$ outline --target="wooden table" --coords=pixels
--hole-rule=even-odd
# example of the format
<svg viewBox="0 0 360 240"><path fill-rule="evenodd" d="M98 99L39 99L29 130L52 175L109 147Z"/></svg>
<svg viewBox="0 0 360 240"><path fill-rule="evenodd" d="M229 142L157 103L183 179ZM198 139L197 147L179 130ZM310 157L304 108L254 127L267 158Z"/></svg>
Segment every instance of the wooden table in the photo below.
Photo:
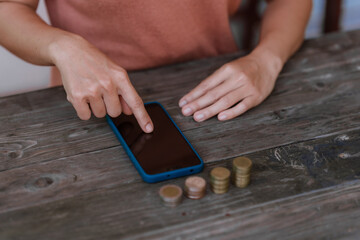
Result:
<svg viewBox="0 0 360 240"><path fill-rule="evenodd" d="M231 239L281 239L360 238L360 31L328 35L317 39L306 41L300 50L285 66L270 97L260 106L233 120L221 123L214 118L202 123L195 123L191 117L183 117L177 105L178 99L221 65L241 55L240 53L138 72L129 75L144 101L158 100L164 105L206 163L204 171L198 175L208 178L209 170L216 166L230 166L232 158L241 155L249 156L254 162L250 186L242 190L232 186L227 194L216 195L209 191L204 199L198 200L185 199L181 205L174 209L162 206L157 190L166 183L183 185L185 177L154 184L148 184L143 182L104 119L78 120L73 107L67 102L63 88L55 88L7 97L0 99L0 239Z"/></svg>

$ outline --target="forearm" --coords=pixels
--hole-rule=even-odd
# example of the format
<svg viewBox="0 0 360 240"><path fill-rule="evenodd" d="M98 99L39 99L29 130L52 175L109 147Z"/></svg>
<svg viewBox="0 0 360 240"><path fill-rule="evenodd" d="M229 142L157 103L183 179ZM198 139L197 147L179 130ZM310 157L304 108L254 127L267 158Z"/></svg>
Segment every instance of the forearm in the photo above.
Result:
<svg viewBox="0 0 360 240"><path fill-rule="evenodd" d="M259 44L252 53L253 55L258 56L262 55L266 58L280 71L282 67L288 59L300 46L303 41L305 29L310 15L312 4L311 0L270 0L262 20Z"/></svg>
<svg viewBox="0 0 360 240"><path fill-rule="evenodd" d="M38 17L35 11L37 6L37 1L31 1L31 4L27 4L18 2L5 1L0 1L0 44L19 57L31 63L39 65L54 65L54 51L51 51L52 47L62 41L71 41L80 37L65 31L49 26Z"/></svg>

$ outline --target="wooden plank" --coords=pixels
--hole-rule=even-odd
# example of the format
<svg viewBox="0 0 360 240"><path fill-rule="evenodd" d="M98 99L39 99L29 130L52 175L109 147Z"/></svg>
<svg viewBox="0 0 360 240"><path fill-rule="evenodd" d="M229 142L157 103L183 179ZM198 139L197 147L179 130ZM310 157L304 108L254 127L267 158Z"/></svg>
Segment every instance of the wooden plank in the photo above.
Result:
<svg viewBox="0 0 360 240"><path fill-rule="evenodd" d="M117 146L112 148L77 155L69 157L59 158L53 161L44 162L25 166L0 173L0 213L14 210L20 208L24 208L74 196L88 192L92 192L101 189L105 189L121 185L127 185L133 182L141 182L141 178L137 172L121 147Z"/></svg>
<svg viewBox="0 0 360 240"><path fill-rule="evenodd" d="M358 220L360 217L360 185L358 181L341 186L328 188L302 195L298 195L292 198L287 198L263 204L259 204L249 208L241 208L242 203L241 200L234 204L240 207L236 209L226 209L218 214L204 217L195 222L191 221L185 223L151 231L136 234L126 239L241 239L358 239L360 232L360 223Z"/></svg>
<svg viewBox="0 0 360 240"><path fill-rule="evenodd" d="M232 188L227 195L219 196L211 194L199 201L186 200L179 208L171 210L161 205L156 193L161 184L144 184L133 168L104 121L100 119L83 122L74 118L72 107L64 100L64 91L58 88L0 99L0 160L1 164L0 207L0 238L21 238L38 239L61 238L66 234L76 239L97 238L152 238L165 237L172 238L180 231L184 237L207 237L207 233L212 234L214 238L240 236L255 238L259 236L282 237L281 233L292 234L296 237L312 237L314 233L319 237L337 237L345 227L351 238L358 227L358 216L359 184L358 180L360 172L359 159L359 77L360 73L359 54L360 31L350 33L332 35L305 43L304 48L287 64L272 95L265 103L238 119L220 124L214 119L202 124L193 123L189 118L182 117L175 106L180 96L213 70L237 54L135 73L132 78L144 99L160 97L208 164L201 176L207 176L212 166L229 166L231 157L250 152L255 164L251 186L243 190ZM170 182L182 184L184 179L177 179ZM338 189L332 186L347 182ZM153 81L151 86L146 82L150 77ZM268 229L273 229L273 235L269 235ZM45 114L44 118L39 117L41 113ZM318 139L302 142L314 138Z"/></svg>
<svg viewBox="0 0 360 240"><path fill-rule="evenodd" d="M174 106L174 101L179 93L169 91L171 98L165 95L161 98L180 127L194 145L206 162L215 161L258 150L306 140L319 136L343 131L349 128L355 128L359 126L360 81L359 83L360 73L357 69L357 63L348 62L334 67L330 74L328 69L320 69L315 72L299 74L292 77L280 78L277 86L272 96L260 106L241 117L224 123L218 122L215 118L203 123L196 123L189 117L182 116L178 107ZM0 162L0 171L29 164L92 151L115 146L119 144L103 119L93 119L85 122L77 119L69 103L59 108L44 109L6 117L2 117L1 121L5 123L0 128L0 154L4 160Z"/></svg>
<svg viewBox="0 0 360 240"><path fill-rule="evenodd" d="M353 31L325 35L318 38L305 41L302 47L287 63L282 74L296 74L299 72L309 72L322 67L328 63L335 63L342 59L350 59L356 56L351 50L359 47L360 31ZM187 88L190 89L207 76L223 64L244 54L243 52L199 60L192 61L185 63L161 67L153 69L130 73L130 77L136 87L140 88L144 85L144 89L139 90L144 98L147 94L150 80L152 85L156 84L160 87L165 84L172 83L182 86L185 82L189 81L193 84ZM49 108L55 108L67 104L65 92L62 87L53 88L0 98L0 116L8 116L26 112ZM343 55L346 51L346 56ZM183 93L186 93L186 88Z"/></svg>
<svg viewBox="0 0 360 240"><path fill-rule="evenodd" d="M66 100L66 96L65 92L62 87L56 87L54 88L46 89L15 95L0 98L0 117L7 116L15 115L21 113L30 112L46 108L55 108L67 103Z"/></svg>
<svg viewBox="0 0 360 240"><path fill-rule="evenodd" d="M324 74L318 78L325 78L329 77L329 68L333 71L333 67L347 67L351 71L356 71L360 68L359 63L359 47L360 31L343 34L335 34L305 42L304 46L287 64L272 95L276 95L278 92L287 91L279 86L285 81L298 82L300 78L309 78L309 73L322 68ZM172 107L176 106L179 98L212 72L224 63L239 56L239 53L207 59L155 69L139 72L132 73L131 77L138 88L142 97L147 101L159 100L163 101L165 106ZM3 98L0 98L0 119L7 122L12 114L16 118L22 117L30 111L35 112L41 109L45 112L59 108L63 106L69 106L65 99L65 94L63 90L59 88L55 88ZM2 123L1 127L8 129L12 127ZM289 77L298 74L297 78ZM150 77L152 85L148 84ZM44 112L39 112L40 116ZM56 115L58 111L53 113Z"/></svg>
<svg viewBox="0 0 360 240"><path fill-rule="evenodd" d="M63 119L59 118L53 122L48 122L45 119L37 124L34 124L28 128L24 127L19 129L15 129L10 132L0 134L0 154L1 158L0 165L0 172L12 168L59 158L98 150L119 145L119 143L110 129L103 119L94 119L85 123L78 119L72 117L69 119Z"/></svg>
<svg viewBox="0 0 360 240"><path fill-rule="evenodd" d="M345 82L357 80L360 68L360 58L352 58L348 56L347 52L360 56L360 46L359 48L350 50L346 52L337 60L333 59L328 64L334 65L312 71L308 71L289 76L285 71L279 78L272 94L261 106L257 112L274 111L291 106L295 104L306 103L316 100L321 94L323 97L335 93L340 84L346 85L352 83L345 83ZM0 132L8 132L15 128L20 128L27 127L28 124L37 124L41 121L48 120L49 122L53 121L57 118L63 119L65 113L67 118L76 118L75 112L69 102L57 102L59 106L51 105L46 108L40 108L40 110L33 110L30 112L21 112L14 115L8 115L0 116L0 120L4 122L0 127ZM142 95L145 101L150 101L157 100L166 106L169 110L173 108L178 110L173 112L176 118L182 116L177 105L178 99L195 85L194 80L185 83L181 81L183 76L178 76L179 79L172 81L168 83L164 82L161 89L152 85L143 86L139 86ZM188 122L194 123L191 118L186 118L187 120L183 127L184 130L188 130ZM195 127L205 126L209 121L203 123L190 126ZM201 71L192 74L192 76L198 76ZM53 89L47 89L53 94ZM40 96L43 91L37 92ZM202 77L196 80L201 81ZM345 62L342 58L346 58Z"/></svg>
<svg viewBox="0 0 360 240"><path fill-rule="evenodd" d="M157 239L161 237L172 239L181 232L183 238L219 236L226 233L229 237L247 233L251 237L267 236L265 232L272 228L275 234L292 232L303 228L306 234L312 234L315 222L320 234L327 234L323 230L332 222L341 220L349 227L358 226L359 222L352 220L360 214L358 207L360 181L360 156L358 147L360 142L360 130L332 137L313 140L258 152L248 155L254 162L251 185L245 189L238 189L232 186L226 195L216 195L208 191L207 197L197 201L186 199L175 210L162 206L156 191L165 183L149 184L142 182L135 170L131 169L129 161L122 158L116 163L116 156L122 149L114 149L115 153L110 149L76 156L11 170L1 173L5 182L1 188L0 238L18 239L25 236L29 239L43 239L71 237L77 239L95 238L99 239L136 238ZM204 172L198 175L208 178L209 171L216 166L225 166L230 167L231 159L207 164ZM165 182L182 185L185 178L180 178ZM341 187L323 188L338 185L346 182L350 184ZM343 225L339 225L332 233L337 234ZM296 212L299 218L293 218ZM74 181L74 174L78 179Z"/></svg>
<svg viewBox="0 0 360 240"><path fill-rule="evenodd" d="M211 126L208 128L198 128L185 133L198 150L200 155L209 162L218 160L225 156L230 157L243 153L251 152L266 148L273 147L319 137L326 135L339 133L347 129L358 129L360 121L359 108L360 110L360 81L357 80L348 86L340 84L338 88L334 85L333 93L326 95L306 104L300 104L262 115L261 117L254 115L249 119L238 118L238 119L230 122ZM359 79L356 75L355 79Z"/></svg>
<svg viewBox="0 0 360 240"><path fill-rule="evenodd" d="M351 50L349 50L359 46L360 32L359 30L355 31L342 33L338 32L338 33L329 34L313 39L305 41L298 52L286 63L286 64L284 69L286 73L289 69L293 69L290 74L295 74L298 72L309 72L314 70L318 68L325 67L329 64L337 61L330 60L335 57L339 62L343 53L347 51L347 57L343 57L342 60L345 60L358 57L358 55L352 55Z"/></svg>

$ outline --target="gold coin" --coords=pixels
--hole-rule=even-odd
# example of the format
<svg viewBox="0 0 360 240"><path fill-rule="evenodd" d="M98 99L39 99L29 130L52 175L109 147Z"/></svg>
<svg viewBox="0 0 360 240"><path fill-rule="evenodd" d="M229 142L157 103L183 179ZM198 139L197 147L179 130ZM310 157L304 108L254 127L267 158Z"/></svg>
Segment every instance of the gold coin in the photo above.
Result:
<svg viewBox="0 0 360 240"><path fill-rule="evenodd" d="M230 178L226 181L219 182L217 181L210 181L211 185L221 186L225 185L229 185L230 179Z"/></svg>
<svg viewBox="0 0 360 240"><path fill-rule="evenodd" d="M238 157L233 160L233 169L235 169L242 172L249 172L252 166L252 162L249 158L245 157Z"/></svg>
<svg viewBox="0 0 360 240"><path fill-rule="evenodd" d="M166 202L176 202L180 200L183 193L181 188L179 186L170 184L169 185L165 185L160 188L159 193L160 197Z"/></svg>
<svg viewBox="0 0 360 240"><path fill-rule="evenodd" d="M249 182L250 184L250 179L245 179L241 180L235 180L234 183L236 187L244 188L244 187L248 186Z"/></svg>
<svg viewBox="0 0 360 240"><path fill-rule="evenodd" d="M244 179L234 179L234 182L248 182L251 180L248 178Z"/></svg>
<svg viewBox="0 0 360 240"><path fill-rule="evenodd" d="M230 178L223 180L219 180L211 178L210 181L211 184L226 184L229 180Z"/></svg>
<svg viewBox="0 0 360 240"><path fill-rule="evenodd" d="M224 180L230 177L231 173L230 172L227 168L221 167L216 167L212 169L210 173L211 177L212 178L218 180Z"/></svg>
<svg viewBox="0 0 360 240"><path fill-rule="evenodd" d="M228 180L228 181L220 183L216 182L211 182L211 186L223 187L228 186L229 186L230 182L230 180Z"/></svg>
<svg viewBox="0 0 360 240"><path fill-rule="evenodd" d="M237 174L233 176L233 178L240 179L246 179L250 178L250 174L244 175Z"/></svg>
<svg viewBox="0 0 360 240"><path fill-rule="evenodd" d="M227 192L228 191L228 187L227 189L222 189L220 190L211 188L212 191L216 194L223 194Z"/></svg>

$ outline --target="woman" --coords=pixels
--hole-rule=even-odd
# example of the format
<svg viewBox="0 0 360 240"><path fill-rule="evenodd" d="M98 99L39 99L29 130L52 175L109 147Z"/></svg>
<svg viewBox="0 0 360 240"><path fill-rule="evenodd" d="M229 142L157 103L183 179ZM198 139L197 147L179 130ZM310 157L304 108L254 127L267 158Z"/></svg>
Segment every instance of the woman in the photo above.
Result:
<svg viewBox="0 0 360 240"><path fill-rule="evenodd" d="M53 26L46 25L35 13L39 0L0 0L0 43L9 50L26 61L39 65L53 65L52 81L53 85L63 84L68 97L81 119L89 119L92 111L96 117L104 117L107 112L112 118L122 114L134 114L141 128L146 132L153 132L153 124L145 109L142 101L128 78L127 71L141 69L238 51L229 27L229 17L239 6L240 0L134 0L130 1L120 0L47 0L48 13ZM311 0L269 0L263 17L259 43L253 51L248 55L226 64L212 74L186 95L180 99L179 104L185 116L193 115L194 119L200 122L216 115L220 121L231 119L259 104L271 93L278 75L286 61L302 43L304 32L311 10Z"/></svg>

